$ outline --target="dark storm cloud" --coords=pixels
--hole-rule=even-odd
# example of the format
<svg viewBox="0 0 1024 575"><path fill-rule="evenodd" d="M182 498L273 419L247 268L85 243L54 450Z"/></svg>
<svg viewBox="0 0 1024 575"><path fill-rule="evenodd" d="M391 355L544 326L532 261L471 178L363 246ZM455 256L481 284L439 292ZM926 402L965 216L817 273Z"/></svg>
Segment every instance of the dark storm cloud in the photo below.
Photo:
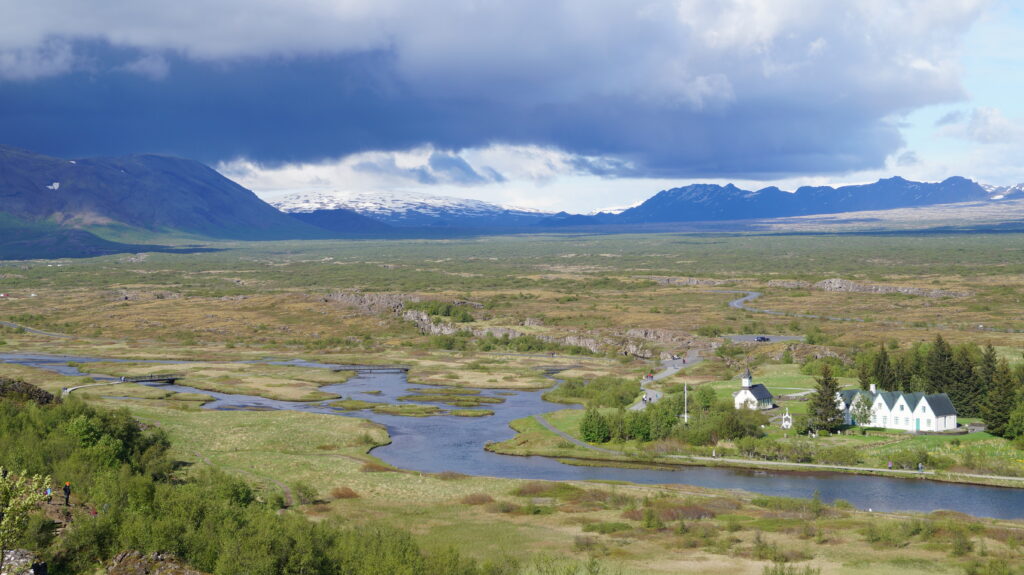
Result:
<svg viewBox="0 0 1024 575"><path fill-rule="evenodd" d="M957 41L976 15L979 6L957 0L940 10L931 2L718 2L707 0L590 3L577 1L500 3L473 10L456 1L433 4L397 0L342 4L181 0L181 8L148 16L85 2L58 2L66 8L43 17L29 3L0 0L0 7L15 17L0 25L0 131L3 143L63 156L163 152L214 162L243 156L267 165L335 158L367 150L402 150L430 144L435 150L458 150L496 143L553 147L586 157L575 169L603 176L718 176L758 178L803 173L841 172L879 166L903 144L893 116L917 107L962 98L955 63ZM455 155L439 151L421 178L463 182L501 180L502 175L479 173ZM367 165L359 169L387 171L397 166Z"/></svg>

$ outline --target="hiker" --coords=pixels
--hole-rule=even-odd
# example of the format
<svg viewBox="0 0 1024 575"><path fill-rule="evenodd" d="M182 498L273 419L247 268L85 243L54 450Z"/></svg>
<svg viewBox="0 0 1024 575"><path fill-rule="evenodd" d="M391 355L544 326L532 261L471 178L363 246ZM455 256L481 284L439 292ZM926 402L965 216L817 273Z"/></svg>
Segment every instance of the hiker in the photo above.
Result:
<svg viewBox="0 0 1024 575"><path fill-rule="evenodd" d="M69 501L71 490L70 482L66 482L63 488L63 490L65 501L64 505L69 507Z"/></svg>
<svg viewBox="0 0 1024 575"><path fill-rule="evenodd" d="M923 472L923 463L919 462L918 465L918 470L919 472Z"/></svg>
<svg viewBox="0 0 1024 575"><path fill-rule="evenodd" d="M48 505L49 504L50 504L52 500L52 488L48 485L45 490L46 501Z"/></svg>
<svg viewBox="0 0 1024 575"><path fill-rule="evenodd" d="M892 470L893 466L893 464L891 460L888 463L888 469L891 470Z"/></svg>

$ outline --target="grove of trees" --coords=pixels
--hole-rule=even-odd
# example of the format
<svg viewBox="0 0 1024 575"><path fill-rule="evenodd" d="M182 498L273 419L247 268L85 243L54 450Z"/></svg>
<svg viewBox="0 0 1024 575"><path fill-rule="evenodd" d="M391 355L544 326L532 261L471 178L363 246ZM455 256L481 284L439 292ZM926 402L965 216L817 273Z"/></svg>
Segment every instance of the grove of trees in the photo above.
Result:
<svg viewBox="0 0 1024 575"><path fill-rule="evenodd" d="M1011 438L1024 436L1024 365L1013 369L1005 358L999 358L995 349L990 344L982 348L972 342L952 346L939 334L930 344L919 343L902 350L887 350L885 344L873 351L863 352L856 358L858 377L864 390L874 383L880 391L896 391L934 393L947 393L961 418L983 418L990 433Z"/></svg>

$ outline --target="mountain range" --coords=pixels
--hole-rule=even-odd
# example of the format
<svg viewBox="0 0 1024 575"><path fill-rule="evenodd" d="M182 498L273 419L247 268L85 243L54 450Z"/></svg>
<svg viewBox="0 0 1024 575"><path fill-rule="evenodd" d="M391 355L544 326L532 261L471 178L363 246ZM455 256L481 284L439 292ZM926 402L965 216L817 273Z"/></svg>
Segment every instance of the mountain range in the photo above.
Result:
<svg viewBox="0 0 1024 575"><path fill-rule="evenodd" d="M697 184L661 191L639 204L620 211L582 215L563 212L555 214L497 205L477 200L405 193L299 192L277 197L269 202L197 161L156 155L66 160L0 146L0 259L100 255L110 253L172 249L148 244L122 244L116 238L127 237L148 242L168 237L203 239L264 240L354 237L442 237L447 235L573 231L581 228L613 231L655 229L654 225L700 222L704 229L723 229L725 222L778 219L800 216L917 208L967 202L1008 205L1024 197L1024 184L1000 187L986 186L958 176L935 183L916 182L894 177L863 185L802 187L791 193L772 187L750 192L732 185Z"/></svg>
<svg viewBox="0 0 1024 575"><path fill-rule="evenodd" d="M536 224L553 214L543 212L502 206L478 200L415 193L318 191L294 193L270 200L271 205L301 220L319 225L336 214L357 213L388 225L403 228L429 227L460 228L519 228Z"/></svg>
<svg viewBox="0 0 1024 575"><path fill-rule="evenodd" d="M785 192L774 186L755 191L744 190L733 185L697 184L662 191L640 204L617 213L600 213L586 216L560 213L542 222L547 226L614 225L677 222L701 222L761 219L926 206L961 202L989 200L998 189L987 190L973 181L960 177L952 177L937 183L912 182L896 176L869 184L837 187L802 187L793 192Z"/></svg>

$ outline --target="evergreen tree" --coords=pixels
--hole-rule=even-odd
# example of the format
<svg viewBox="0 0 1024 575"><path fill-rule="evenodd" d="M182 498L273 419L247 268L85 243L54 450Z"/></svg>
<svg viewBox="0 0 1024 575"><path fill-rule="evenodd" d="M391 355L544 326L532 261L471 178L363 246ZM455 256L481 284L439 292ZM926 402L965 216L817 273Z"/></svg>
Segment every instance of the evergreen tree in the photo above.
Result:
<svg viewBox="0 0 1024 575"><path fill-rule="evenodd" d="M974 370L974 387L976 391L969 405L963 410L960 405L954 404L959 414L965 417L984 417L985 405L988 401L988 394L992 387L998 365L998 357L996 351L992 345L988 343L983 350L979 361Z"/></svg>
<svg viewBox="0 0 1024 575"><path fill-rule="evenodd" d="M966 345L961 345L954 350L951 375L952 384L947 392L951 401L961 417L975 417L978 391L977 386L977 380L974 374L974 363L970 347Z"/></svg>
<svg viewBox="0 0 1024 575"><path fill-rule="evenodd" d="M942 338L941 334L937 334L935 339L925 358L922 373L925 379L925 393L936 393L949 392L953 386L952 377L952 350L948 343Z"/></svg>
<svg viewBox="0 0 1024 575"><path fill-rule="evenodd" d="M875 355L872 368L874 379L880 389L886 391L892 391L896 390L896 382L893 373L888 354L883 343L880 347L879 352Z"/></svg>
<svg viewBox="0 0 1024 575"><path fill-rule="evenodd" d="M1004 431L1003 437L1010 439L1016 439L1024 437L1024 401L1019 400L1011 413Z"/></svg>
<svg viewBox="0 0 1024 575"><path fill-rule="evenodd" d="M982 416L985 422L988 432L994 435L1001 436L1007 431L1007 425L1017 402L1017 387L1013 379L1012 373L1007 361L1003 359L998 362L982 408Z"/></svg>
<svg viewBox="0 0 1024 575"><path fill-rule="evenodd" d="M821 377L817 378L817 390L811 397L808 409L811 422L811 428L818 430L836 431L843 423L843 414L836 397L839 390L839 383L832 374L831 366L824 364L821 373Z"/></svg>
<svg viewBox="0 0 1024 575"><path fill-rule="evenodd" d="M858 382L861 389L866 391L870 389L870 386L873 382L871 374L871 370L868 365L866 360L859 363L858 368Z"/></svg>
<svg viewBox="0 0 1024 575"><path fill-rule="evenodd" d="M580 435L585 441L593 443L602 443L606 442L611 438L611 434L607 420L601 414L596 408L592 407L587 409L580 423Z"/></svg>
<svg viewBox="0 0 1024 575"><path fill-rule="evenodd" d="M908 391L912 388L913 368L908 352L895 355L892 361L893 371L893 377L895 381L896 390L904 390Z"/></svg>

